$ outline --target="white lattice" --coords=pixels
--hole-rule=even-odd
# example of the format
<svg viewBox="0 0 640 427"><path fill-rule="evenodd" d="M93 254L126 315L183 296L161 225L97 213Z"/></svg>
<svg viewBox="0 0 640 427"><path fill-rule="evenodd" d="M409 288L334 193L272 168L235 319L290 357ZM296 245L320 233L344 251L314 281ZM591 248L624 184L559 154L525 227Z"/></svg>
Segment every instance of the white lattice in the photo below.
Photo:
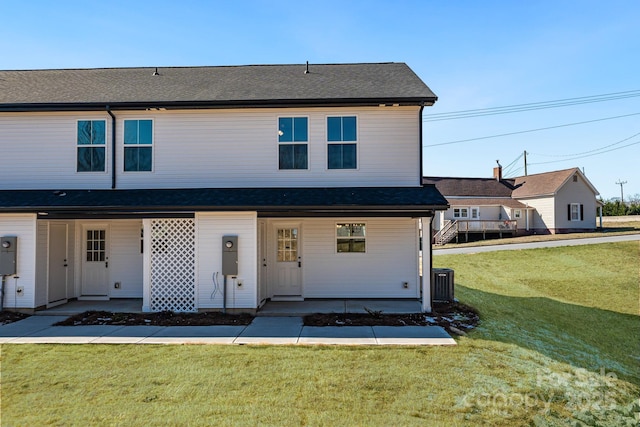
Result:
<svg viewBox="0 0 640 427"><path fill-rule="evenodd" d="M195 300L195 223L193 219L153 219L151 223L151 270L150 307L152 311L168 311L183 312L196 311Z"/></svg>

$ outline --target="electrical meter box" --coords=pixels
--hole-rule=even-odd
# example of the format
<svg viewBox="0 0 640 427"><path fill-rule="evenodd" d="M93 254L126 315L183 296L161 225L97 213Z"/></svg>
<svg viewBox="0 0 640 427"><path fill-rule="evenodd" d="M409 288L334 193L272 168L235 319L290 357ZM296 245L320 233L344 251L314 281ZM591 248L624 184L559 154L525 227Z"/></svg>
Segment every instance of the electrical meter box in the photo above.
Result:
<svg viewBox="0 0 640 427"><path fill-rule="evenodd" d="M4 236L0 238L0 275L15 275L17 272L17 266L16 262L17 256L17 237L13 236Z"/></svg>
<svg viewBox="0 0 640 427"><path fill-rule="evenodd" d="M238 276L238 236L223 236L222 241L222 276Z"/></svg>

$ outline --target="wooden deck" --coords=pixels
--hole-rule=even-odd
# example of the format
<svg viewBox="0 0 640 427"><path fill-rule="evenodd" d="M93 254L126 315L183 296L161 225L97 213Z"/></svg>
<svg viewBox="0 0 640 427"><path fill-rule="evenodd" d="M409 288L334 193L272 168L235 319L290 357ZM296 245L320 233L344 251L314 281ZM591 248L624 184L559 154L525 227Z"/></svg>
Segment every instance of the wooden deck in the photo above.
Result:
<svg viewBox="0 0 640 427"><path fill-rule="evenodd" d="M434 235L434 239L433 243L437 245L443 245L455 239L457 243L460 241L460 234L464 235L466 243L469 241L469 235L473 235L482 234L482 238L486 239L487 234L498 234L501 239L505 235L514 236L517 232L517 221L513 220L453 220L446 223L444 227Z"/></svg>

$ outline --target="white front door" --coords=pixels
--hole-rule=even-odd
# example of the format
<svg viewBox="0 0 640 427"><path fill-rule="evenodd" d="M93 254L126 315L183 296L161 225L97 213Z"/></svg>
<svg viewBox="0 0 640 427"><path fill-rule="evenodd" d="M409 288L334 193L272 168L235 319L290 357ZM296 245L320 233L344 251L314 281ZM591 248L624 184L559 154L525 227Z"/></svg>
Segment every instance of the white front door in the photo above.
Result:
<svg viewBox="0 0 640 427"><path fill-rule="evenodd" d="M56 305L66 302L67 298L67 285L68 277L67 273L68 265L68 257L67 224L51 223L49 230L49 255L48 278L48 305Z"/></svg>
<svg viewBox="0 0 640 427"><path fill-rule="evenodd" d="M302 264L301 241L301 229L299 223L275 223L273 227L272 251L271 274L270 287L272 299L298 299L302 298Z"/></svg>
<svg viewBox="0 0 640 427"><path fill-rule="evenodd" d="M108 247L107 233L108 229L106 225L97 226L89 225L83 226L82 261L82 296L101 296L103 297L108 295Z"/></svg>

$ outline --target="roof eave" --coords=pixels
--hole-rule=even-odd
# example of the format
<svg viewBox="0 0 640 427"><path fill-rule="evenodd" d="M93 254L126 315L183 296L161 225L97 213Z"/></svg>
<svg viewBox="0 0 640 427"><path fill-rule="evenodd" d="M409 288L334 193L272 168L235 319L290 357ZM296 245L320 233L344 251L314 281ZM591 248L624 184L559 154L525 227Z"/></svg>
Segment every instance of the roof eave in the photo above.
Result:
<svg viewBox="0 0 640 427"><path fill-rule="evenodd" d="M84 102L62 103L20 103L0 104L0 112L77 111L103 111L107 105L112 110L133 110L164 109L168 110L189 109L251 108L280 108L330 106L385 106L389 107L398 106L432 106L437 100L437 96L431 97L400 97L378 98L332 98L310 99L275 99L253 100L216 100L194 101L146 101L124 102Z"/></svg>

